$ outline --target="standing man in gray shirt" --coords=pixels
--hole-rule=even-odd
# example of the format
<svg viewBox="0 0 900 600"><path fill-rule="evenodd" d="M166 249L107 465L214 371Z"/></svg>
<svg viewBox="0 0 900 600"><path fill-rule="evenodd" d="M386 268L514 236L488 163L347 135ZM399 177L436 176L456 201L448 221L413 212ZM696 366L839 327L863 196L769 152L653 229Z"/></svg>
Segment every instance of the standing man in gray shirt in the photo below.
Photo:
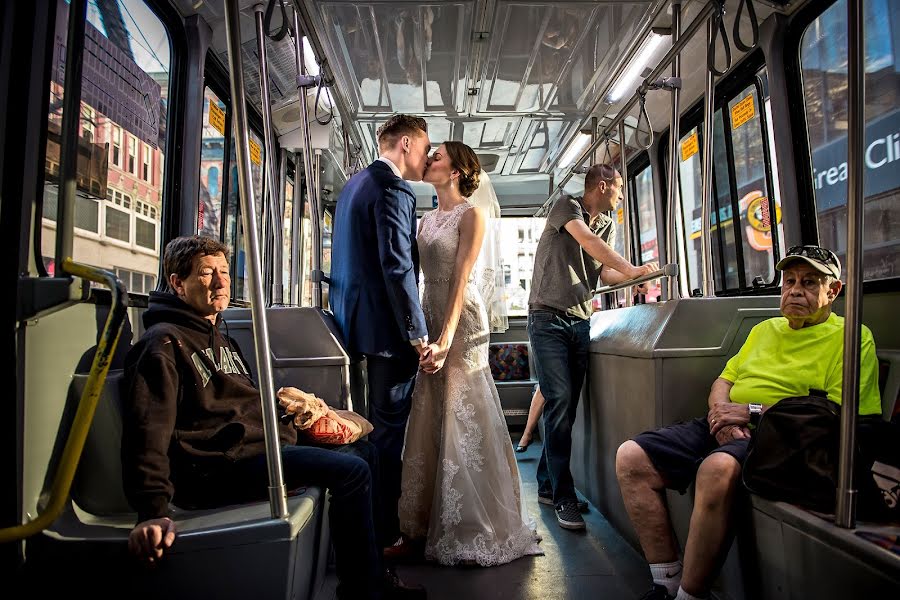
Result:
<svg viewBox="0 0 900 600"><path fill-rule="evenodd" d="M584 197L562 195L550 210L536 253L531 293L529 299L528 334L535 359L540 389L545 398L544 414L543 451L537 472L539 503L555 505L558 522L562 528L577 530L586 528L580 512L570 469L571 431L587 367L589 345L592 290L599 278L606 284L613 284L642 276L658 269L656 262L634 267L611 248L615 232L615 221L605 212L614 211L622 198L623 180L615 168L605 164L591 166L585 177ZM646 294L646 283L636 290Z"/></svg>

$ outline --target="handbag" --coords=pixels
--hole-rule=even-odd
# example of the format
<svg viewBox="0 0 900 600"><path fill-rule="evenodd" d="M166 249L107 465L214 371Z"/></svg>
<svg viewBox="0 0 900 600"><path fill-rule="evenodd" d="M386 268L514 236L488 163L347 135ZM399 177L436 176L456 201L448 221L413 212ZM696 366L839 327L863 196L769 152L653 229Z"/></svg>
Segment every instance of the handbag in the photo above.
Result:
<svg viewBox="0 0 900 600"><path fill-rule="evenodd" d="M826 393L819 390L810 390L810 395L783 399L766 410L752 436L742 471L743 485L751 492L772 500L785 501L816 512L834 514L838 481L840 438L841 406L827 399ZM854 486L858 491L857 514L860 519L872 521L900 521L900 425L882 420L879 416L861 416L858 421L854 467Z"/></svg>
<svg viewBox="0 0 900 600"><path fill-rule="evenodd" d="M840 406L826 398L826 393L811 389L810 395L782 399L764 412L752 436L742 471L743 485L751 492L769 499L785 501L819 512L833 513L835 504L835 491L837 486L840 428Z"/></svg>

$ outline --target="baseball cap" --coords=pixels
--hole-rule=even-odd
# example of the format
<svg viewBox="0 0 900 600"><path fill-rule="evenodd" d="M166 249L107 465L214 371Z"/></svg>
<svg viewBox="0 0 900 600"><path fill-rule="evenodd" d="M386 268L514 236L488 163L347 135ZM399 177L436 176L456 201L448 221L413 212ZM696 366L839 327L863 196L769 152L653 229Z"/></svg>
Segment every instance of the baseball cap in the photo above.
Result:
<svg viewBox="0 0 900 600"><path fill-rule="evenodd" d="M791 263L799 260L805 262L821 273L839 279L841 272L841 264L837 256L830 250L814 245L804 245L802 246L794 246L788 249L787 254L776 264L776 269L783 270Z"/></svg>

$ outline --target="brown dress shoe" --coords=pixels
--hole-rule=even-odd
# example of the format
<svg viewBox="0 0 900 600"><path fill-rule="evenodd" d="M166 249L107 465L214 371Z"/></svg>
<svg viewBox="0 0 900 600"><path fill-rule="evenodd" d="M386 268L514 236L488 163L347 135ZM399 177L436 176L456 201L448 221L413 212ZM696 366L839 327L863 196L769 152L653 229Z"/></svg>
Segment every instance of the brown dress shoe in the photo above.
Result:
<svg viewBox="0 0 900 600"><path fill-rule="evenodd" d="M393 546L388 547L383 550L383 557L386 562L394 564L403 563L411 563L422 562L424 559L424 540L413 540L404 538Z"/></svg>

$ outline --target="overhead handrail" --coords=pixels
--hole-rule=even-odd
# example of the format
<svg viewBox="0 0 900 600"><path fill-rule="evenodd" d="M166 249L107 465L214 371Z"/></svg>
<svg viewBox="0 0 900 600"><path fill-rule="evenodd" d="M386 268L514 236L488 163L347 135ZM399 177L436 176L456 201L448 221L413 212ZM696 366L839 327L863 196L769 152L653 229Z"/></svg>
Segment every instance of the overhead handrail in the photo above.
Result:
<svg viewBox="0 0 900 600"><path fill-rule="evenodd" d="M341 93L332 92L331 98L342 123L348 126L350 135L355 143L365 155L361 158L365 159L370 153L359 130L355 125L356 120L351 109ZM291 0L294 15L293 28L296 37L300 36L302 31L316 31L312 16L307 11L306 3L301 0ZM314 52L321 56L326 56L317 36L313 35L307 38ZM321 67L321 73L326 75L327 81L333 81L335 75L326 62L322 62ZM325 71L331 71L330 77Z"/></svg>
<svg viewBox="0 0 900 600"><path fill-rule="evenodd" d="M847 0L848 19L848 169L846 282L845 295L843 376L842 387L838 484L836 495L835 524L840 527L851 528L855 526L857 490L853 489L854 456L859 399L860 355L863 269L864 175L863 150L865 146L865 24L863 0Z"/></svg>
<svg viewBox="0 0 900 600"><path fill-rule="evenodd" d="M664 277L669 277L676 276L678 272L678 267L677 263L669 263L657 270L633 279L610 285L600 287L593 291L594 296L609 293L628 288L632 286L641 284L646 282Z"/></svg>
<svg viewBox="0 0 900 600"><path fill-rule="evenodd" d="M732 54L728 38L724 19L725 11L724 0L715 0L716 9L713 14L713 23L714 29L713 34L708 44L707 51L707 69L718 76L724 76L730 68L732 64ZM716 54L717 38L721 35L725 54L725 66L723 70L718 70L716 64Z"/></svg>
<svg viewBox="0 0 900 600"><path fill-rule="evenodd" d="M65 507L82 453L116 348L125 318L128 304L127 290L120 280L111 272L95 267L80 264L67 257L62 264L64 272L70 275L105 285L110 289L112 298L110 312L106 320L83 392L56 472L44 510L33 520L21 525L0 529L0 544L23 540L50 527Z"/></svg>
<svg viewBox="0 0 900 600"><path fill-rule="evenodd" d="M238 186L247 255L247 269L251 304L252 326L262 409L263 427L268 471L270 510L273 518L283 518L288 514L287 499L282 467L278 416L275 401L274 384L264 291L261 276L261 262L250 157L249 132L245 94L241 47L240 16L238 0L224 0L226 37L231 97L237 100L233 104L233 126L238 173Z"/></svg>
<svg viewBox="0 0 900 600"><path fill-rule="evenodd" d="M753 2L753 0L740 0L735 14L735 18L733 26L733 40L736 48L744 52L749 52L759 44L759 25ZM740 32L740 26L742 19L741 13L744 11L745 4L751 27L751 42L749 45L744 43Z"/></svg>
<svg viewBox="0 0 900 600"><path fill-rule="evenodd" d="M651 89L651 85L657 81L664 70L670 65L706 22L707 17L715 10L716 0L709 0L700 10L692 22L677 39L655 68L645 79L628 101L605 128L602 133L614 131L620 121L624 120L634 106L639 100L640 93ZM544 216L556 197L582 165L598 148L602 138L598 137L573 163L566 174L555 187L541 207L535 212L535 216ZM676 9L680 12L680 5L673 4L673 13Z"/></svg>

